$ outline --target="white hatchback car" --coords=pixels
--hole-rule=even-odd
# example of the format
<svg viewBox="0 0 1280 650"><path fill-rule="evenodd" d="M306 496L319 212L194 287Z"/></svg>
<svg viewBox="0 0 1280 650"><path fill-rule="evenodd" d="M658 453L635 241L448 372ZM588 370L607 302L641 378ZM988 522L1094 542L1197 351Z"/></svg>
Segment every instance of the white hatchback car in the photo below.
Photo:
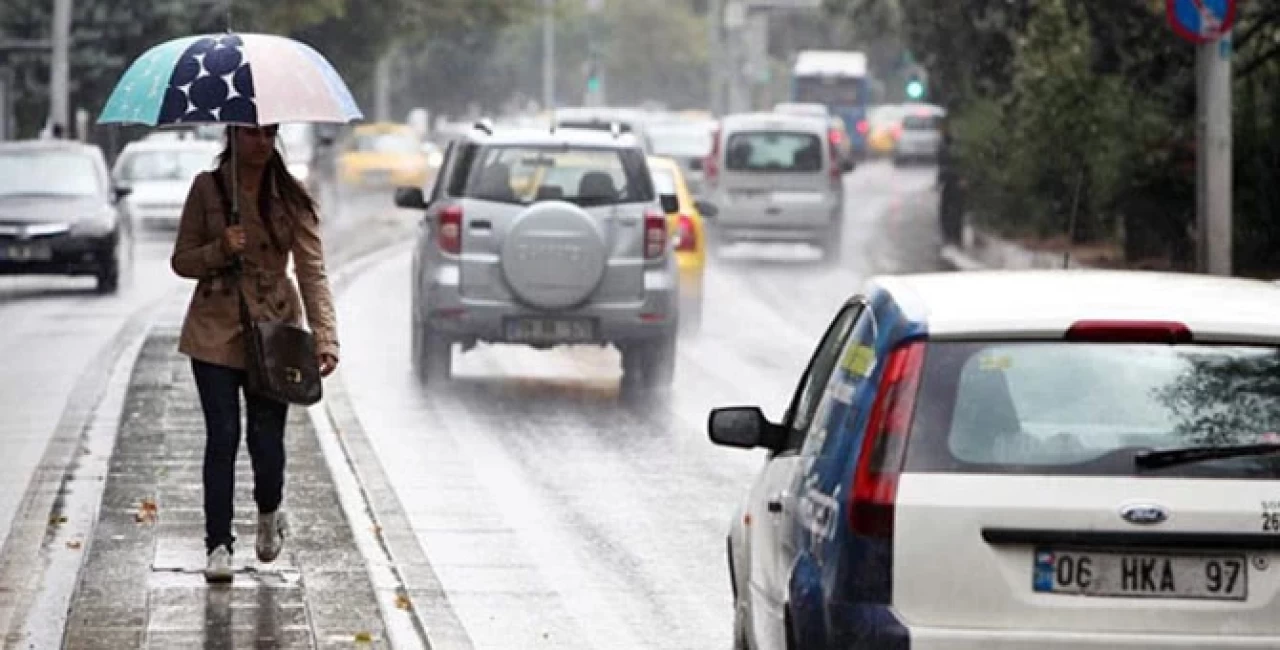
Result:
<svg viewBox="0 0 1280 650"><path fill-rule="evenodd" d="M1280 289L1267 282L1188 275L1091 271L941 273L874 279L839 311L810 362L781 425L768 422L755 407L716 410L709 421L712 438L719 444L769 449L769 460L733 521L728 539L738 648L920 650L1280 648Z"/></svg>

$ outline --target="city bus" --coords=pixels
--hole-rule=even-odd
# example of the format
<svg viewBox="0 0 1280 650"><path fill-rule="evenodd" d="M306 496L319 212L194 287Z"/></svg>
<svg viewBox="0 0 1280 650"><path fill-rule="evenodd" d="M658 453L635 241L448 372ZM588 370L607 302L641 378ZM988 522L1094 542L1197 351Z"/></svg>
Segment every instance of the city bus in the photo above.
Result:
<svg viewBox="0 0 1280 650"><path fill-rule="evenodd" d="M872 87L868 72L867 56L861 51L806 50L798 53L791 75L791 101L799 103L818 103L826 106L831 114L840 117L844 122L852 143L855 157L864 158L867 152L867 138L870 129L866 114L872 99Z"/></svg>

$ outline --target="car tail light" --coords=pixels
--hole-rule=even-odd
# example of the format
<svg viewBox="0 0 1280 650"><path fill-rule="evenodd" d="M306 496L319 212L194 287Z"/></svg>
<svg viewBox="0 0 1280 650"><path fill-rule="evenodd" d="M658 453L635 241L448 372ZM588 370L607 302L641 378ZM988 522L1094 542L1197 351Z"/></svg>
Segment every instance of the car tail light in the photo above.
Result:
<svg viewBox="0 0 1280 650"><path fill-rule="evenodd" d="M903 131L903 127L901 123L895 123L891 128L891 132L893 139L898 140L901 136Z"/></svg>
<svg viewBox="0 0 1280 650"><path fill-rule="evenodd" d="M898 482L905 459L909 433L924 357L925 341L915 341L896 348L889 357L884 369L862 442L856 466L848 513L850 525L856 534L890 539L893 534L896 497Z"/></svg>
<svg viewBox="0 0 1280 650"><path fill-rule="evenodd" d="M703 164L704 182L713 185L718 181L719 168L718 164L721 145L721 130L718 125L712 129L711 137L712 143L710 152L706 157Z"/></svg>
<svg viewBox="0 0 1280 650"><path fill-rule="evenodd" d="M441 251L452 254L460 254L461 248L463 212L461 207L456 205L443 208L439 214L439 246Z"/></svg>
<svg viewBox="0 0 1280 650"><path fill-rule="evenodd" d="M829 129L828 134L829 141L832 147L837 147L841 144L843 137L839 129L833 129Z"/></svg>
<svg viewBox="0 0 1280 650"><path fill-rule="evenodd" d="M866 119L862 119L857 122L856 127L857 132L862 135L865 135L869 132L870 126Z"/></svg>
<svg viewBox="0 0 1280 650"><path fill-rule="evenodd" d="M690 216L685 214L680 214L678 217L675 239L675 250L683 252L691 252L697 250L697 237L693 222Z"/></svg>
<svg viewBox="0 0 1280 650"><path fill-rule="evenodd" d="M1192 342L1192 332L1185 324L1167 321L1121 321L1085 320L1074 323L1067 331L1065 335L1066 340L1076 342L1117 343L1165 343L1172 344Z"/></svg>
<svg viewBox="0 0 1280 650"><path fill-rule="evenodd" d="M646 211L644 219L644 255L646 259L657 259L662 257L667 245L668 227L665 215L657 211Z"/></svg>

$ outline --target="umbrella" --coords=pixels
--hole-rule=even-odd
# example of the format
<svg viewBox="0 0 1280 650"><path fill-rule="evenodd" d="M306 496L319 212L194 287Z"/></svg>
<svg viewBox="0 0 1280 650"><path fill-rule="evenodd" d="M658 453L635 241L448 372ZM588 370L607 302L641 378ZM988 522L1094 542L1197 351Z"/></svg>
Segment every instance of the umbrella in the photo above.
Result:
<svg viewBox="0 0 1280 650"><path fill-rule="evenodd" d="M172 126L202 124L255 125L289 122L344 123L364 118L347 87L330 63L309 45L282 36L228 33L183 37L157 45L140 56L127 70L111 94L97 122L102 123L128 123L155 126Z"/></svg>
<svg viewBox="0 0 1280 650"><path fill-rule="evenodd" d="M224 33L182 37L154 46L136 59L117 83L97 122L169 126L212 124L253 126L289 122L344 123L364 118L347 87L326 58L306 44L279 35ZM236 165L232 165L232 221L238 223L239 197Z"/></svg>

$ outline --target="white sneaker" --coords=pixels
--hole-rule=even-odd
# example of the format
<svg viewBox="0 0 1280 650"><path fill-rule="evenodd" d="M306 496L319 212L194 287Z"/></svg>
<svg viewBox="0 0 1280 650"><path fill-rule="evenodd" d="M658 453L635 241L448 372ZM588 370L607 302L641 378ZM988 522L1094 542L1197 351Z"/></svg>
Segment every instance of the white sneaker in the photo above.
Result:
<svg viewBox="0 0 1280 650"><path fill-rule="evenodd" d="M288 529L287 519L282 509L269 514L259 514L257 530L256 549L258 560L265 563L273 562L281 552Z"/></svg>
<svg viewBox="0 0 1280 650"><path fill-rule="evenodd" d="M226 545L216 547L208 556L206 568L204 574L207 583L224 583L231 582L233 578L233 572L231 564L231 553Z"/></svg>

